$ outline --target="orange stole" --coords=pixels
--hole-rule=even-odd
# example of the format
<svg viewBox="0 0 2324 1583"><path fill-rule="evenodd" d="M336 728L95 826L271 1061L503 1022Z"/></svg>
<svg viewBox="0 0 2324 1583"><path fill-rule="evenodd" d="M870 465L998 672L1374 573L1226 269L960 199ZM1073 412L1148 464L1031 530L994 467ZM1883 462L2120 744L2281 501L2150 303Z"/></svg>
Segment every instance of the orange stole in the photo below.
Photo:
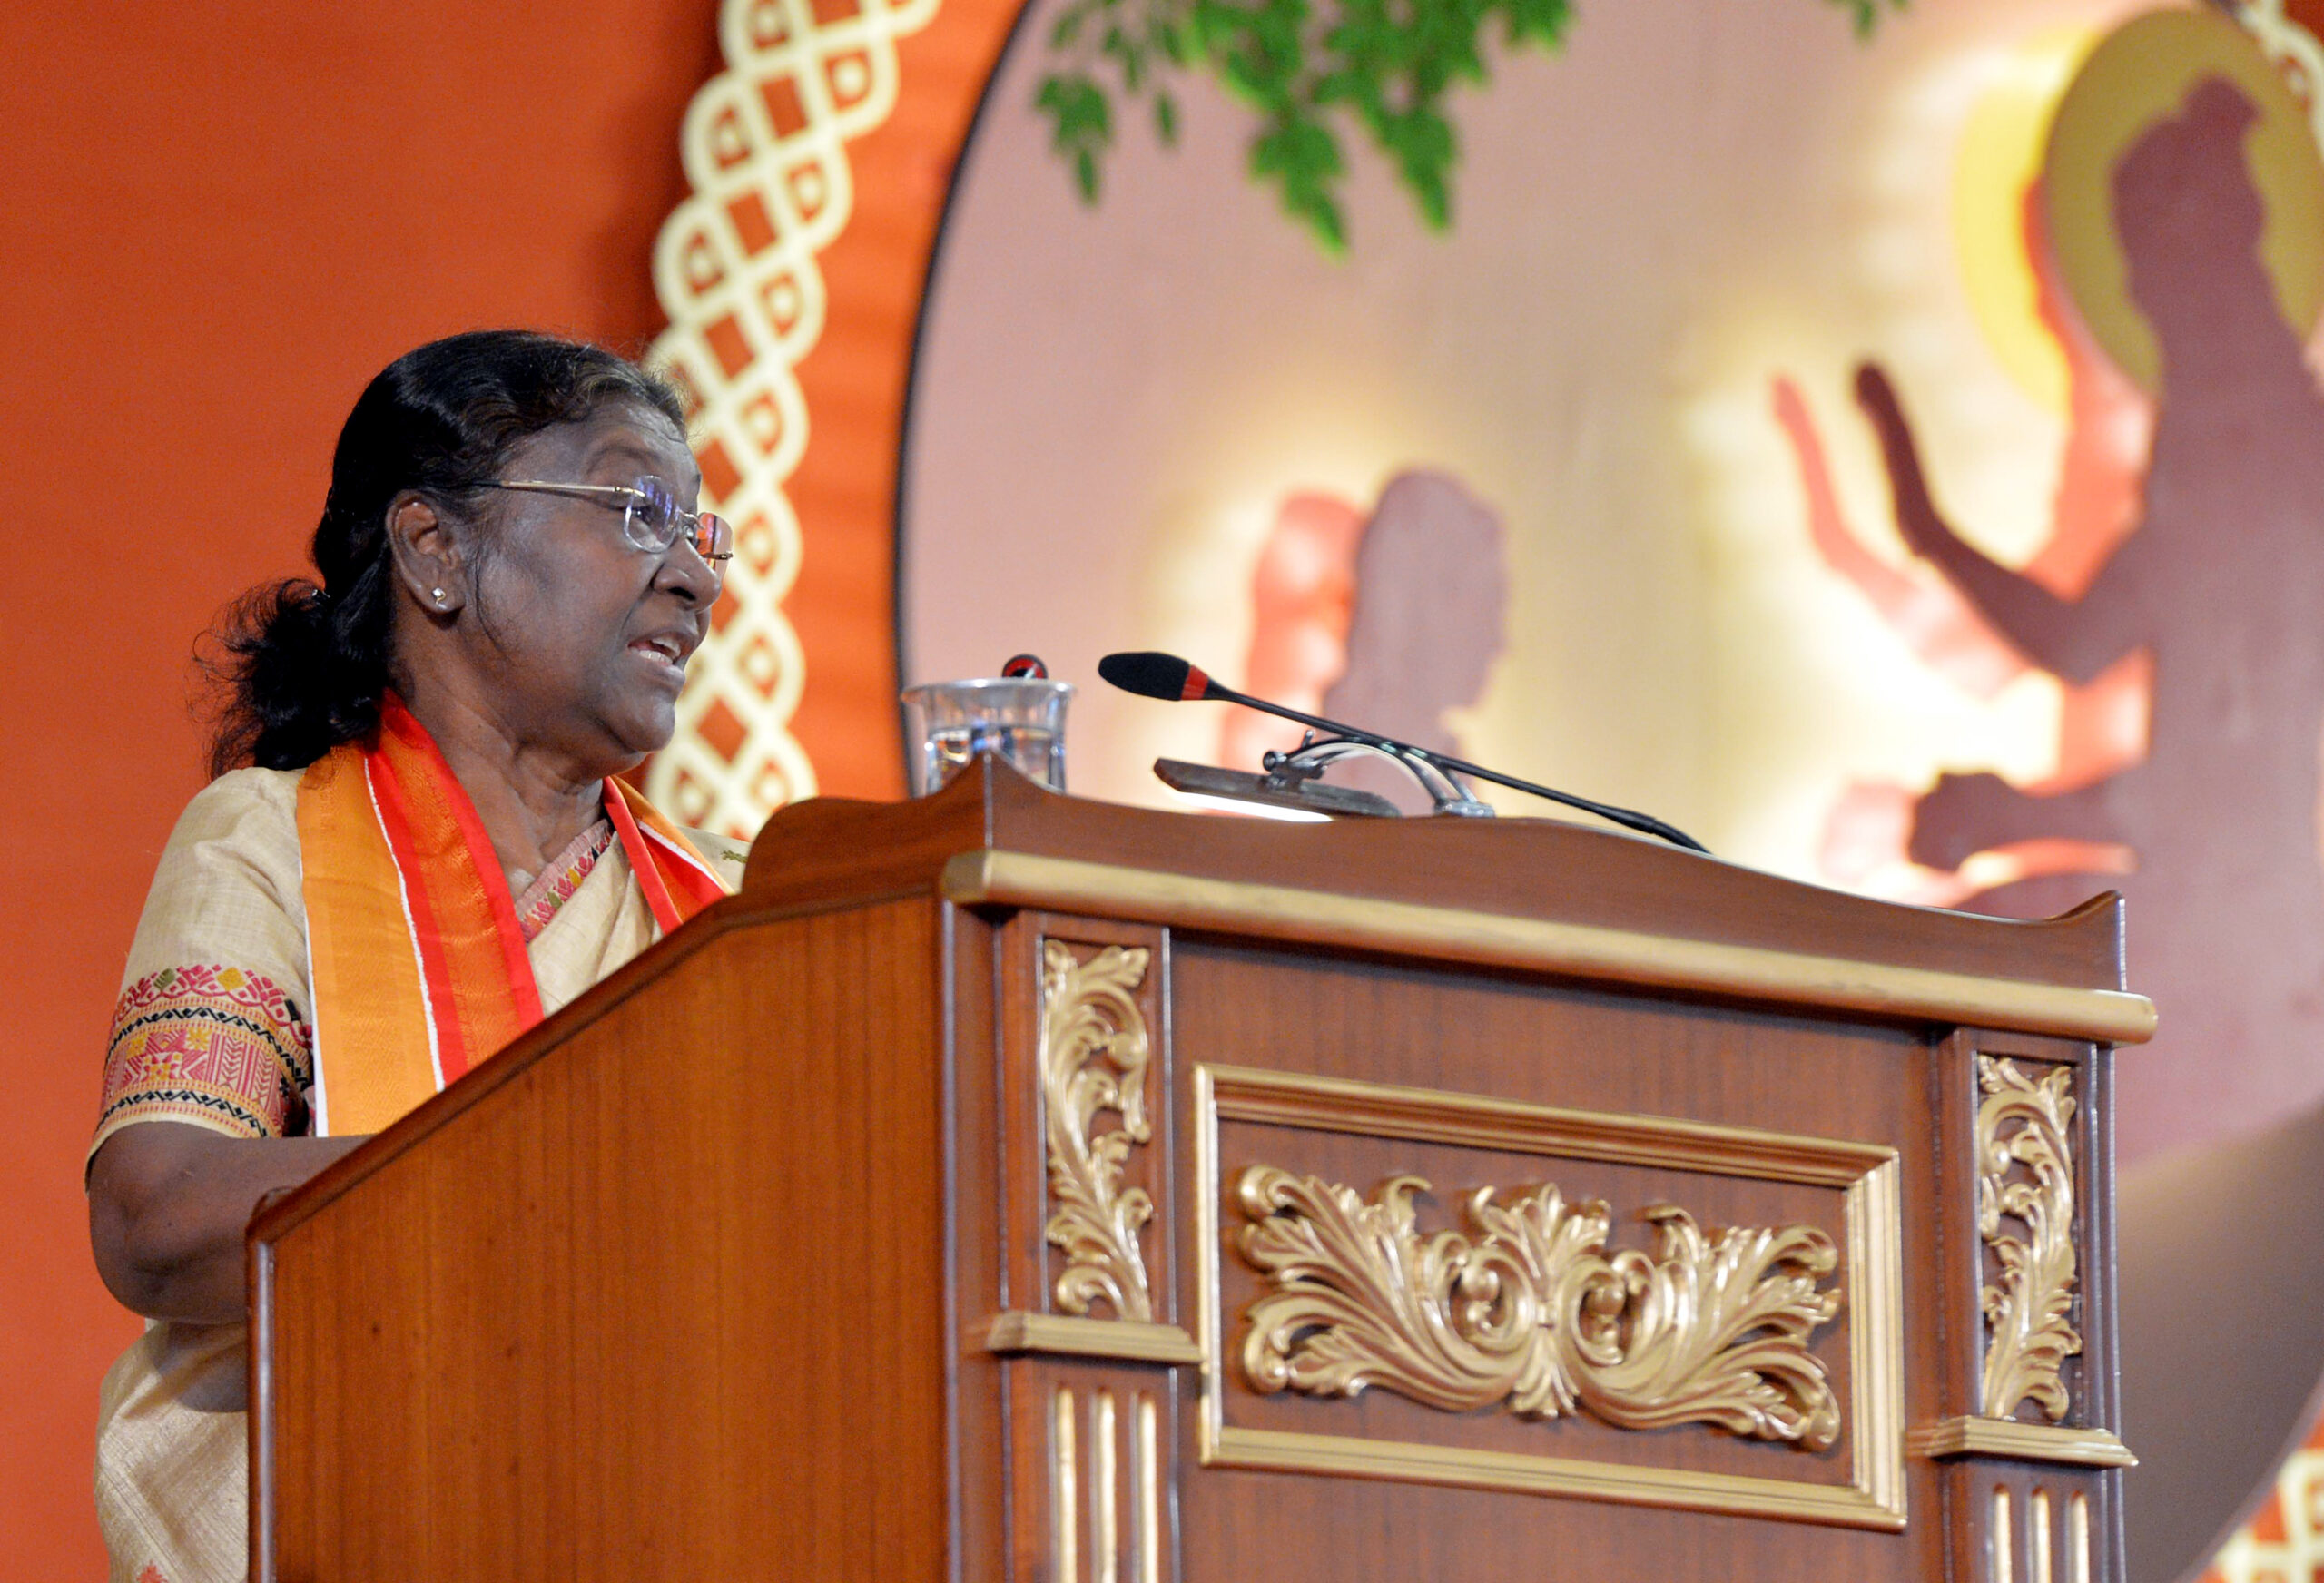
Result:
<svg viewBox="0 0 2324 1583"><path fill-rule="evenodd" d="M375 1132L404 1115L542 1019L540 998L505 875L472 804L424 727L391 695L372 742L340 745L307 770L296 804L308 931L315 1073L315 1133L332 1136ZM724 885L682 833L635 792L609 777L604 802L645 900L664 935L725 893Z"/></svg>

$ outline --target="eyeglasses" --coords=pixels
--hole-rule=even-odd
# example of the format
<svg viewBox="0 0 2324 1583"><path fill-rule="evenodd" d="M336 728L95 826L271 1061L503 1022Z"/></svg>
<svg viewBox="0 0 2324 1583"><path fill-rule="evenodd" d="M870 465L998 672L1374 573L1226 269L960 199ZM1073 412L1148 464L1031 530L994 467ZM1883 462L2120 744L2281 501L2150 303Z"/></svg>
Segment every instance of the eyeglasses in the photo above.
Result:
<svg viewBox="0 0 2324 1583"><path fill-rule="evenodd" d="M669 486L657 477L640 477L632 486L599 486L526 480L484 482L483 487L535 492L596 499L608 507L623 511L622 533L626 543L643 553L659 555L670 549L682 535L703 561L714 564L732 559L734 533L729 521L710 512L690 513L680 508Z"/></svg>

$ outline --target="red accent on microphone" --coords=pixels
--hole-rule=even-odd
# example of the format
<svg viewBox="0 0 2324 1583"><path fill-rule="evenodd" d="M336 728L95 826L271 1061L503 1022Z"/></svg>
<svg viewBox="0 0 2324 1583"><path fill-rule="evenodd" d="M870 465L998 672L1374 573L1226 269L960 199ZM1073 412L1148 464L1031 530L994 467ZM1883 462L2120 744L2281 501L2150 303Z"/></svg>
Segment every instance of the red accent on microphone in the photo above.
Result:
<svg viewBox="0 0 2324 1583"><path fill-rule="evenodd" d="M1199 668L1188 664L1187 673L1187 677L1180 694L1180 701L1199 701L1205 698L1211 685L1210 678Z"/></svg>

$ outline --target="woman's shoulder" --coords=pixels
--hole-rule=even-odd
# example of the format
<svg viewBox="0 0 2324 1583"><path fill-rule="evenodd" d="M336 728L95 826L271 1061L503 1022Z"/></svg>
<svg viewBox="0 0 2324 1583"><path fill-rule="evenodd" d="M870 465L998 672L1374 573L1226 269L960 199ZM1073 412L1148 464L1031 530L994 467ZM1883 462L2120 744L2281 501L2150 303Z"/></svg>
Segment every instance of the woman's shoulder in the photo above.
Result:
<svg viewBox="0 0 2324 1583"><path fill-rule="evenodd" d="M298 789L305 772L301 770L277 770L250 766L231 771L215 778L194 795L180 817L178 831L213 831L251 824L281 823L295 831Z"/></svg>
<svg viewBox="0 0 2324 1583"><path fill-rule="evenodd" d="M121 1010L150 1012L156 1002L216 994L305 1006L305 919L296 822L298 772L245 769L221 777L195 795L182 815L161 857L124 965ZM296 1011L285 1011L286 1023L297 1021Z"/></svg>
<svg viewBox="0 0 2324 1583"><path fill-rule="evenodd" d="M300 870L296 806L303 772L250 767L232 771L216 778L194 795L180 816L162 853L157 884L214 882L221 874L240 874L257 880L268 890L296 893Z"/></svg>

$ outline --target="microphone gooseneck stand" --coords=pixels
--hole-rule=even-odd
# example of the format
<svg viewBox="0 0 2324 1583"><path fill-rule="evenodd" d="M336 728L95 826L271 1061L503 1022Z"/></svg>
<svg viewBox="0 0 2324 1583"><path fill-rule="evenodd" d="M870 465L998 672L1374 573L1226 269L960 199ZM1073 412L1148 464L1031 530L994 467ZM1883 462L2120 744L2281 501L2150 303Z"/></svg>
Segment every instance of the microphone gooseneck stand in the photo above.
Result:
<svg viewBox="0 0 2324 1583"><path fill-rule="evenodd" d="M1098 664L1099 677L1123 691L1167 702L1215 701L1235 703L1307 726L1306 739L1290 753L1271 751L1264 756L1265 784L1278 793L1295 793L1303 783L1318 779L1331 763L1351 756L1372 755L1386 759L1410 772L1430 797L1435 815L1492 817L1493 809L1474 798L1457 777L1466 775L1540 797L1696 852L1709 853L1702 844L1670 824L1644 813L1606 804L1508 775L1453 757L1236 692L1221 684L1185 659L1156 651L1107 654Z"/></svg>

